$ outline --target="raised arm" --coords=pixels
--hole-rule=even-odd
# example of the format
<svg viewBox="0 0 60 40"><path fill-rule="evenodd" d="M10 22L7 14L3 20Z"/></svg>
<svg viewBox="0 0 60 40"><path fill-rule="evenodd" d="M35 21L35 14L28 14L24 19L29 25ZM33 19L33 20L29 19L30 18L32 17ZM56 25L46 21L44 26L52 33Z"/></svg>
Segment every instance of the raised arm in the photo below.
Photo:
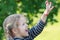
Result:
<svg viewBox="0 0 60 40"><path fill-rule="evenodd" d="M46 2L46 9L41 17L41 19L37 25L32 28L29 32L31 38L34 39L37 35L41 33L45 25L47 17L52 9L55 7L51 6L51 2L48 2L48 0Z"/></svg>
<svg viewBox="0 0 60 40"><path fill-rule="evenodd" d="M45 24L48 14L49 16L50 11L54 8L54 5L53 7L51 2L48 2L48 0L46 0L45 5L46 3L46 8L42 16L41 15L41 19Z"/></svg>

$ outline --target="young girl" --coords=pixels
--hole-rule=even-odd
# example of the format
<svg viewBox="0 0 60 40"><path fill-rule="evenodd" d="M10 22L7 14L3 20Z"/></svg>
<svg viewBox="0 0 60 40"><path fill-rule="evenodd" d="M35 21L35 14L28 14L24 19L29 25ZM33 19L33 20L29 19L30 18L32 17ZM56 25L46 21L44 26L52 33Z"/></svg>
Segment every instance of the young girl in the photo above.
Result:
<svg viewBox="0 0 60 40"><path fill-rule="evenodd" d="M41 17L41 19L38 24L29 30L28 29L27 21L25 16L21 14L14 14L9 16L4 20L3 25L5 33L7 39L5 40L32 40L40 33L41 33L45 25L46 21L46 19L51 10L55 7L51 6L51 2L46 1L46 9Z"/></svg>

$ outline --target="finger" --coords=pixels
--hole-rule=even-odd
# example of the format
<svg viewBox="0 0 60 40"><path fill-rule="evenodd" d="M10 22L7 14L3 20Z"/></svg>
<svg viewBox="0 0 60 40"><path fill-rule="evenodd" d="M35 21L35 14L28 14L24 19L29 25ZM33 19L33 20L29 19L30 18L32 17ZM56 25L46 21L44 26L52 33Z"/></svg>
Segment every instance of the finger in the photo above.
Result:
<svg viewBox="0 0 60 40"><path fill-rule="evenodd" d="M49 1L44 2L47 4L48 2Z"/></svg>
<svg viewBox="0 0 60 40"><path fill-rule="evenodd" d="M47 1L49 0L45 0Z"/></svg>
<svg viewBox="0 0 60 40"><path fill-rule="evenodd" d="M49 1L47 0L46 0L47 2Z"/></svg>
<svg viewBox="0 0 60 40"><path fill-rule="evenodd" d="M50 2L49 5L50 9L52 5L52 2Z"/></svg>
<svg viewBox="0 0 60 40"><path fill-rule="evenodd" d="M45 6L49 5L49 4L48 0L46 0L45 4L47 5Z"/></svg>

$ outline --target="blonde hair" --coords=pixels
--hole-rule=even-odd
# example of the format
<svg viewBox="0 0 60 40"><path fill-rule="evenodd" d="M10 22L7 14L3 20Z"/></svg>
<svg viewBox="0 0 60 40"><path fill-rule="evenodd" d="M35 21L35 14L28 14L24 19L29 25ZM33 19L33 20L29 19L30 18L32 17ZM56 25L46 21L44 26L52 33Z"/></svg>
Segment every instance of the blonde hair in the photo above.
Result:
<svg viewBox="0 0 60 40"><path fill-rule="evenodd" d="M12 15L11 15L6 18L3 23L3 27L5 32L5 37L6 35L7 40L13 40L14 35L11 30L12 29L15 27L18 27L18 24L17 24L20 18L25 16L21 14L14 14Z"/></svg>

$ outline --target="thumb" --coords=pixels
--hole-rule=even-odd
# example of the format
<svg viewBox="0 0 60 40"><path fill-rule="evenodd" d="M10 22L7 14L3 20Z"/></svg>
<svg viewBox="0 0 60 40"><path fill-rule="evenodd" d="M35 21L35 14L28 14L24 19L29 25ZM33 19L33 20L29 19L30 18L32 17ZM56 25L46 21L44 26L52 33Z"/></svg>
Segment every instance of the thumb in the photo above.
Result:
<svg viewBox="0 0 60 40"><path fill-rule="evenodd" d="M53 5L50 9L50 12L54 7Z"/></svg>

